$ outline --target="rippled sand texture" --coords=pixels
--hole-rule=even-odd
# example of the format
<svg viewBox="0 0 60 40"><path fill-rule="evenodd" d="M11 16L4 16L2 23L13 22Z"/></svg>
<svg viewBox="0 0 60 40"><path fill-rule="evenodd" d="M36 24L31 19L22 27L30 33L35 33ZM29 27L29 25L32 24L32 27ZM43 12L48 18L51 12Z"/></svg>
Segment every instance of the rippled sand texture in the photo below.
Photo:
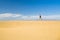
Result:
<svg viewBox="0 0 60 40"><path fill-rule="evenodd" d="M0 21L0 40L60 40L60 21Z"/></svg>

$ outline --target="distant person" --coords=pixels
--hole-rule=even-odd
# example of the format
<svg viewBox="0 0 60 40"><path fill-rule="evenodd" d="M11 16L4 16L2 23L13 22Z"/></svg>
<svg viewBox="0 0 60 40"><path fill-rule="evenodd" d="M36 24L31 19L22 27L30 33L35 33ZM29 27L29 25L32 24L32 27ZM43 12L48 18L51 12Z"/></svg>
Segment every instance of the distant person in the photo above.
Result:
<svg viewBox="0 0 60 40"><path fill-rule="evenodd" d="M39 17L41 21L41 14Z"/></svg>

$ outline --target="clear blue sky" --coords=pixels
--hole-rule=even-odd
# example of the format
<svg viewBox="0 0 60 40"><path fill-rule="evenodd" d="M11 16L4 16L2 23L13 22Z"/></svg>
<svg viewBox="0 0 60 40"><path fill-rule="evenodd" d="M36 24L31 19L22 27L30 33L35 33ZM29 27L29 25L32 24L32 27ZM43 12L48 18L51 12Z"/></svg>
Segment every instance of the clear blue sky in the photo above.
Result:
<svg viewBox="0 0 60 40"><path fill-rule="evenodd" d="M60 12L60 0L0 0L0 13L15 13L13 14L18 13L25 15L36 15L40 13L44 15L51 15L58 14L59 16Z"/></svg>

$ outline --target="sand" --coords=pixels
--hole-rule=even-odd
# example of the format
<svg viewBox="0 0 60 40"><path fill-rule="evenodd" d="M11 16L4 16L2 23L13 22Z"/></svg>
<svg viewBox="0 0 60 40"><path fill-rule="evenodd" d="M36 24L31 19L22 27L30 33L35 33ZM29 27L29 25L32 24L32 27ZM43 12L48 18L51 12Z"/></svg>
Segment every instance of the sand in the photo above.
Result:
<svg viewBox="0 0 60 40"><path fill-rule="evenodd" d="M60 40L60 21L0 21L0 40Z"/></svg>

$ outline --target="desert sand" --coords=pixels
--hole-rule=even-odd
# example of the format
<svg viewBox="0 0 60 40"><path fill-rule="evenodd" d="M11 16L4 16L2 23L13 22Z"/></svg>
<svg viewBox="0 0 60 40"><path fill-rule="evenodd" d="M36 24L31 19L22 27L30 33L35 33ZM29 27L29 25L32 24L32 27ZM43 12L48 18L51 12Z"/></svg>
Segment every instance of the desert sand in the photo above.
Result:
<svg viewBox="0 0 60 40"><path fill-rule="evenodd" d="M60 40L60 21L0 21L0 40Z"/></svg>

